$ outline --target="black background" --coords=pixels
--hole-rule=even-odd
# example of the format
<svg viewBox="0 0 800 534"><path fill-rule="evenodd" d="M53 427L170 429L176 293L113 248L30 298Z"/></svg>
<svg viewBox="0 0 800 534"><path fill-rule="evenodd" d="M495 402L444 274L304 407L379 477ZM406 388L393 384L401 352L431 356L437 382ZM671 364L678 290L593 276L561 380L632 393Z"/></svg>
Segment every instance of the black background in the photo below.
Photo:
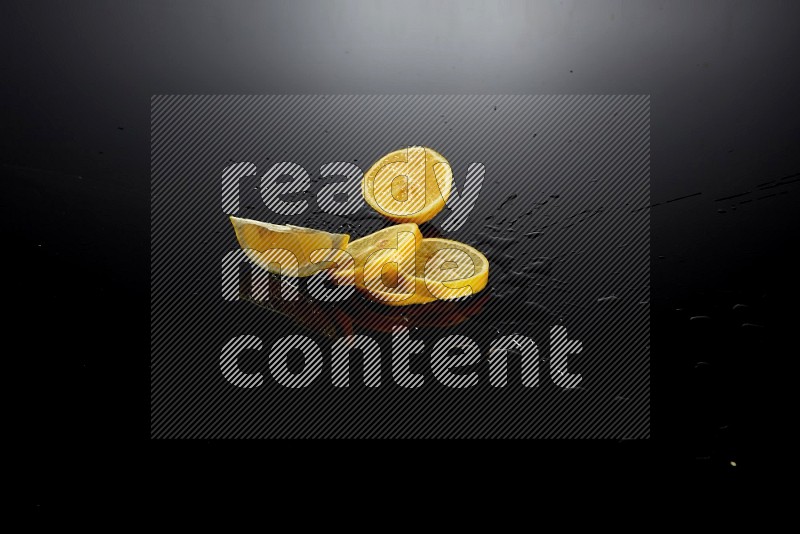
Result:
<svg viewBox="0 0 800 534"><path fill-rule="evenodd" d="M797 48L800 7L791 2L557 2L547 3L409 2L26 2L3 2L0 17L3 82L0 86L4 225L9 306L14 317L7 332L27 376L18 425L35 502L51 503L73 485L98 489L131 475L227 472L220 459L234 447L218 443L149 443L148 438L148 317L149 107L152 94L391 93L651 94L652 139L652 209L653 375L652 440L647 442L537 443L501 445L520 454L501 465L478 462L476 469L533 475L554 464L588 469L597 466L651 480L688 474L703 481L728 480L757 459L743 444L774 433L765 420L771 407L760 365L778 366L788 354L777 345L794 315L790 297L796 285L792 249L796 244L798 189L792 176L800 171ZM246 442L239 451L242 463L279 451L279 446ZM731 307L738 302L750 305L748 321L765 326L754 337L744 332ZM319 451L304 461L323 471L339 469L337 456ZM711 315L715 326L694 328L687 315ZM449 443L434 454L438 462L457 446ZM746 192L750 194L730 201L715 200Z"/></svg>

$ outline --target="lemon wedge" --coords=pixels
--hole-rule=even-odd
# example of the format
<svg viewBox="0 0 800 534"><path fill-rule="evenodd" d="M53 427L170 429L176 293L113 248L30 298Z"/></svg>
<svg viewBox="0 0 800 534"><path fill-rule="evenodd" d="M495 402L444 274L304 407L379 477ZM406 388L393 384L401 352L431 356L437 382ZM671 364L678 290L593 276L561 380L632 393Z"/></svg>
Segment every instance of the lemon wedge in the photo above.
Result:
<svg viewBox="0 0 800 534"><path fill-rule="evenodd" d="M422 241L422 236L418 227L415 223L407 223L388 227L356 240L349 243L345 249L353 258L353 271L349 272L341 269L334 269L331 274L340 283L353 284L360 288L366 288L367 282L372 283L379 277L387 277L396 276L398 271L396 262L387 261L386 268L379 273L369 271L365 281L365 268L370 258L372 258L372 265L377 265L378 258L374 255L388 255L394 253L399 257L415 257L415 251Z"/></svg>
<svg viewBox="0 0 800 534"><path fill-rule="evenodd" d="M330 261L324 261L336 254L332 251L345 249L349 241L349 235L330 233L324 231L290 225L279 225L231 216L230 220L234 228L238 242L251 261L270 272L291 276L307 277L331 266ZM283 251L289 251L297 260L297 270L293 269L294 260ZM319 253L312 255L315 251L327 251L333 249L330 253Z"/></svg>

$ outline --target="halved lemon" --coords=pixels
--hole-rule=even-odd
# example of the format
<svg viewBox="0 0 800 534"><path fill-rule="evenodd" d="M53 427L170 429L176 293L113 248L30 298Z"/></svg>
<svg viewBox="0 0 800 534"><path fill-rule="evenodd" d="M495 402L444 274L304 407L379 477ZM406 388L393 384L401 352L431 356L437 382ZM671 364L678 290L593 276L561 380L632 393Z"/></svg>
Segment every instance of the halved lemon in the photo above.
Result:
<svg viewBox="0 0 800 534"><path fill-rule="evenodd" d="M307 277L331 266L330 261L323 261L331 255L322 254L322 261L312 262L311 255L314 251L327 249L344 250L349 242L349 235L329 233L324 231L290 225L279 225L231 216L230 219L235 231L239 244L253 262L270 272L292 276ZM287 251L293 254L297 261L298 267L296 274L291 267L294 260L281 250Z"/></svg>
<svg viewBox="0 0 800 534"><path fill-rule="evenodd" d="M401 223L422 223L430 220L442 210L451 193L453 178L451 167L445 158L437 152L427 147L415 146L391 152L375 162L365 174L362 183L362 191L365 201L375 210L391 220Z"/></svg>

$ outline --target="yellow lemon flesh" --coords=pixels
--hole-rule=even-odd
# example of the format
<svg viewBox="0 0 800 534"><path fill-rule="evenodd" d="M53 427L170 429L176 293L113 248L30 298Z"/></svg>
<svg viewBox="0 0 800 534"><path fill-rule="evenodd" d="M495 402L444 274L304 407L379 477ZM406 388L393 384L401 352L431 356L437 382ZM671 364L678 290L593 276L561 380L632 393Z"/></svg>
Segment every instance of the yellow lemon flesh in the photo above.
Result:
<svg viewBox="0 0 800 534"><path fill-rule="evenodd" d="M430 220L442 210L451 192L453 179L450 165L442 155L427 147L415 146L391 152L374 163L365 174L362 183L362 191L365 201L375 210L391 220L400 223L422 223Z"/></svg>
<svg viewBox="0 0 800 534"><path fill-rule="evenodd" d="M349 242L349 235L330 233L318 230L289 225L279 225L248 219L232 217L230 219L241 247L253 262L270 272L291 276L307 277L331 266L329 261L335 253L328 249L344 250ZM297 267L294 269L295 259Z"/></svg>

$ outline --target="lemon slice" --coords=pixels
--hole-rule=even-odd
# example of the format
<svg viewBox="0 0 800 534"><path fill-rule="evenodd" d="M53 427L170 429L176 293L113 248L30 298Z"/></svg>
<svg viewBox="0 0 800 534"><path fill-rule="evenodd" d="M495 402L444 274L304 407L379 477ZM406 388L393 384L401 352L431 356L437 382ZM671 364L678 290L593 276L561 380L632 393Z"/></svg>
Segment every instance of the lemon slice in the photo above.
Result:
<svg viewBox="0 0 800 534"><path fill-rule="evenodd" d="M345 249L354 259L353 271L347 271L340 269L335 269L330 273L339 283L354 284L360 288L366 288L365 267L371 257L376 264L378 258L374 257L374 253L384 253L389 254L395 251L399 257L413 256L422 240L422 236L418 227L414 222L391 226L349 243ZM380 273L371 272L367 278L374 281L378 276L389 277L396 276L398 266L393 262L389 261L385 270Z"/></svg>
<svg viewBox="0 0 800 534"><path fill-rule="evenodd" d="M375 210L391 220L400 223L415 223L420 224L430 220L443 209L451 191L453 179L450 165L443 156L430 148L415 146L391 152L374 163L365 174L362 183L362 191L365 201Z"/></svg>
<svg viewBox="0 0 800 534"><path fill-rule="evenodd" d="M344 250L349 242L349 234L335 234L313 229L290 225L279 225L248 219L239 218L231 216L230 219L235 231L238 242L249 258L256 264L270 272L291 276L308 277L323 269L330 267L330 262L324 260L336 253L321 255L322 261L312 262L311 255L314 251L327 249ZM293 259L279 249L291 252L298 262L297 273L292 267Z"/></svg>
<svg viewBox="0 0 800 534"><path fill-rule="evenodd" d="M394 298L372 288L368 288L370 297L391 306L402 306L428 303L441 300L451 300L468 297L477 293L486 287L488 280L489 264L484 255L469 245L456 241L438 238L424 238L416 252L414 276L404 273L398 274L398 286L404 283L411 285L413 277L414 293L405 299Z"/></svg>
<svg viewBox="0 0 800 534"><path fill-rule="evenodd" d="M338 282L353 284L369 298L391 306L400 306L429 303L439 300L452 300L476 294L486 287L488 281L489 263L485 256L469 245L456 241L438 238L422 238L415 223L393 226L352 242L345 250L353 256L355 266L354 273L335 269L332 273ZM409 258L413 252L413 263L404 262L402 258Z"/></svg>
<svg viewBox="0 0 800 534"><path fill-rule="evenodd" d="M488 281L489 265L487 258L475 248L460 242L441 238L425 238L422 242L416 256L417 294L421 300L427 301L429 297L435 300L450 300L474 295L486 287Z"/></svg>

